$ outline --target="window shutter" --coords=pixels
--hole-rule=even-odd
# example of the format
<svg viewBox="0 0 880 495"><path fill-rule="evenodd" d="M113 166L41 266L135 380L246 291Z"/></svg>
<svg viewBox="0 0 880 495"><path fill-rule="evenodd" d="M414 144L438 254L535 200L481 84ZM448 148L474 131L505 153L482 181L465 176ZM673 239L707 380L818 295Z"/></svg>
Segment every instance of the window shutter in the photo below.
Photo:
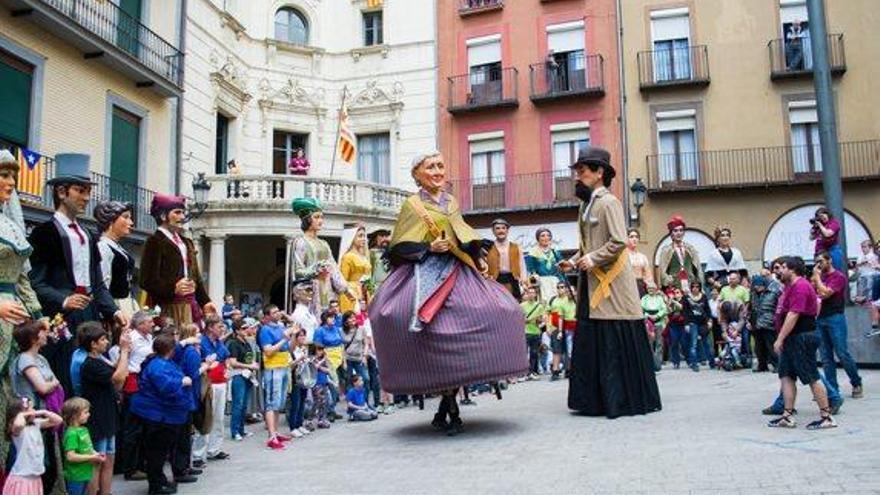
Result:
<svg viewBox="0 0 880 495"><path fill-rule="evenodd" d="M30 118L30 110L32 91L32 81L33 67L0 51L0 109L0 139L19 145L28 146Z"/></svg>

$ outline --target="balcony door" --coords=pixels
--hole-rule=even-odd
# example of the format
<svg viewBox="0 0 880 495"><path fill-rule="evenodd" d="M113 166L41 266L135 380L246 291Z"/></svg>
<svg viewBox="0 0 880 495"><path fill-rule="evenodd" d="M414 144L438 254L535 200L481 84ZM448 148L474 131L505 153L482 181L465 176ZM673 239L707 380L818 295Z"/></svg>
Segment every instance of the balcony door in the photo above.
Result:
<svg viewBox="0 0 880 495"><path fill-rule="evenodd" d="M137 57L139 53L139 34L141 22L142 4L142 0L115 0L113 3L119 7L120 12L117 17L117 27L116 25L118 47Z"/></svg>
<svg viewBox="0 0 880 495"><path fill-rule="evenodd" d="M141 118L118 107L113 107L112 124L109 194L111 199L136 204L138 199L137 195L140 155ZM98 194L105 194L104 190Z"/></svg>
<svg viewBox="0 0 880 495"><path fill-rule="evenodd" d="M574 184L569 166L575 162L580 151L587 148L590 143L589 130L586 126L582 128L551 130L551 140L553 144L553 201L558 202L567 202L574 200Z"/></svg>
<svg viewBox="0 0 880 495"><path fill-rule="evenodd" d="M699 167L695 110L690 109L657 113L658 144L657 171L661 185L666 184L674 185L679 184L696 184L699 176Z"/></svg>
<svg viewBox="0 0 880 495"><path fill-rule="evenodd" d="M689 17L687 8L655 11L651 12L651 20L653 59L653 74L655 82L664 82L680 80L688 80L692 78L692 68L690 52L690 32Z"/></svg>
<svg viewBox="0 0 880 495"><path fill-rule="evenodd" d="M492 37L487 40L470 41L468 48L469 86L467 101L469 105L489 104L501 101L503 97L503 76L501 58L501 46L500 37Z"/></svg>
<svg viewBox="0 0 880 495"><path fill-rule="evenodd" d="M307 159L309 157L307 148L308 134L297 133L280 130L275 130L273 134L273 164L272 173L283 175L288 173L288 165L290 161L295 155L296 149L302 149Z"/></svg>
<svg viewBox="0 0 880 495"><path fill-rule="evenodd" d="M786 70L791 71L807 71L812 70L813 62L809 28L808 13L805 1L795 1L788 0L780 3L781 34L783 41Z"/></svg>
<svg viewBox="0 0 880 495"><path fill-rule="evenodd" d="M471 165L472 209L502 208L505 204L505 166L504 143L503 138L471 141Z"/></svg>
<svg viewBox="0 0 880 495"><path fill-rule="evenodd" d="M792 168L796 177L803 177L822 173L822 165L821 148L818 127L818 118L814 100L789 102L789 119L791 127Z"/></svg>
<svg viewBox="0 0 880 495"><path fill-rule="evenodd" d="M362 134L357 136L357 170L358 180L369 182L376 184L389 185L391 181L390 174L390 137L389 133L380 133L376 134Z"/></svg>
<svg viewBox="0 0 880 495"><path fill-rule="evenodd" d="M35 67L5 51L0 50L0 107L4 110L0 111L0 147L6 148L11 145L17 147L27 147L29 143L29 137L32 91Z"/></svg>
<svg viewBox="0 0 880 495"><path fill-rule="evenodd" d="M548 55L547 68L547 92L552 93L584 90L588 79L585 56L585 34L583 20L578 22L547 26Z"/></svg>

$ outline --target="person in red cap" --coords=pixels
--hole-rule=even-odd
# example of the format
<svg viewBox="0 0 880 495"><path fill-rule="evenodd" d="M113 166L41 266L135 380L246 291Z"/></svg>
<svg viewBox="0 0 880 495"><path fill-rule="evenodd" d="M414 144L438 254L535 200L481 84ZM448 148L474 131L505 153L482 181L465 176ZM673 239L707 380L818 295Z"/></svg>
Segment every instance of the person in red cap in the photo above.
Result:
<svg viewBox="0 0 880 495"><path fill-rule="evenodd" d="M217 308L210 299L203 283L194 246L190 239L182 235L185 221L186 223L185 198L156 193L152 202L150 212L159 226L157 230L146 242L140 270L141 286L148 294L150 303L161 307L162 317L170 318L178 325L194 323L201 325L205 313L217 313Z"/></svg>
<svg viewBox="0 0 880 495"><path fill-rule="evenodd" d="M672 242L661 250L658 263L659 279L667 286L667 280L672 279L672 285L680 288L685 292L689 291L690 283L696 281L702 284L703 276L700 259L696 247L684 241L686 226L683 218L678 215L673 215L667 224Z"/></svg>
<svg viewBox="0 0 880 495"><path fill-rule="evenodd" d="M79 324L89 321L114 321L122 328L128 327L128 319L118 307L105 284L100 264L101 256L98 246L98 236L79 223L78 217L83 214L90 199L92 186L88 155L76 154L58 154L56 158L55 176L46 183L51 188L55 212L51 219L34 228L29 239L33 252L30 258L32 268L29 274L32 285L46 316L62 315L70 332L52 339L41 351L61 383L67 396L72 396L74 391L71 375L71 359L75 349L75 335Z"/></svg>

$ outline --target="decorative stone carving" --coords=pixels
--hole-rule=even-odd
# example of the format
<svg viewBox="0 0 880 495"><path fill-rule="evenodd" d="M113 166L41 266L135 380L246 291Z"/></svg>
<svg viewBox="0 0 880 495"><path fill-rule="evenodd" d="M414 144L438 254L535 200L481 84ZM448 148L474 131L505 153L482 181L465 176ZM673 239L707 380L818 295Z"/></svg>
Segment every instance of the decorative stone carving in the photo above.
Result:
<svg viewBox="0 0 880 495"><path fill-rule="evenodd" d="M393 82L390 87L381 87L376 79L367 80L366 86L349 99L349 111L351 115L358 115L382 113L390 114L390 118L395 136L399 137L399 128L402 110L404 105L402 98L405 92L403 85L400 81Z"/></svg>
<svg viewBox="0 0 880 495"><path fill-rule="evenodd" d="M324 102L325 98L325 90L320 87L315 88L304 85L298 79L290 77L283 86L277 89L273 88L271 82L264 77L259 84L259 90L262 96L258 103L261 113L262 134L266 135L268 131L270 111L290 112L316 116L318 125L318 136L323 135L324 122L327 112Z"/></svg>
<svg viewBox="0 0 880 495"><path fill-rule="evenodd" d="M215 107L223 107L238 114L242 113L252 98L247 89L246 76L237 64L234 58L228 55L223 60L217 51L212 51L209 60L212 66L218 69L209 75L215 94Z"/></svg>

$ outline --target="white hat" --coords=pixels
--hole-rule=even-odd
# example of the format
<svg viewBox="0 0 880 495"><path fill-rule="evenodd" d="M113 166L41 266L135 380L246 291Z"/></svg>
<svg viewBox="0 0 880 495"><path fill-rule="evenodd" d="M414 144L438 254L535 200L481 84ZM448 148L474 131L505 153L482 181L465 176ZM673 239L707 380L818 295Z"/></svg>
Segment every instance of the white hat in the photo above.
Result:
<svg viewBox="0 0 880 495"><path fill-rule="evenodd" d="M0 152L0 165L14 164L17 168L18 164L18 161L10 151L6 149L2 149Z"/></svg>

